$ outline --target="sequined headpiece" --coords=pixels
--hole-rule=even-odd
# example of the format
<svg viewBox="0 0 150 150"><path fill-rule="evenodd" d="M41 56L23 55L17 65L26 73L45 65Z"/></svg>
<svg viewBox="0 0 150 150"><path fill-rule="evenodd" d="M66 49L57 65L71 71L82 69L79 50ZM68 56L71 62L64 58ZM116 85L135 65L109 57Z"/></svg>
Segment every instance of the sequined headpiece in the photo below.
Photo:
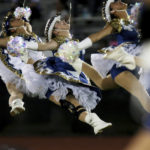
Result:
<svg viewBox="0 0 150 150"><path fill-rule="evenodd" d="M31 16L31 9L28 7L23 8L25 7L17 7L14 12L15 19L16 18L22 18L28 21L29 21L29 17Z"/></svg>
<svg viewBox="0 0 150 150"><path fill-rule="evenodd" d="M131 23L135 26L139 25L138 24L138 20L140 9L142 5L142 3L136 3L132 6L131 10L130 19L131 19Z"/></svg>
<svg viewBox="0 0 150 150"><path fill-rule="evenodd" d="M51 40L52 36L52 32L56 22L61 20L61 16L59 15L60 16L55 16L49 19L48 20L45 27L44 35L46 36L46 40L49 41Z"/></svg>
<svg viewBox="0 0 150 150"><path fill-rule="evenodd" d="M108 22L112 21L111 20L110 8L110 4L116 1L114 0L108 0L103 4L106 6L104 6L102 14L103 14L103 19L107 21Z"/></svg>

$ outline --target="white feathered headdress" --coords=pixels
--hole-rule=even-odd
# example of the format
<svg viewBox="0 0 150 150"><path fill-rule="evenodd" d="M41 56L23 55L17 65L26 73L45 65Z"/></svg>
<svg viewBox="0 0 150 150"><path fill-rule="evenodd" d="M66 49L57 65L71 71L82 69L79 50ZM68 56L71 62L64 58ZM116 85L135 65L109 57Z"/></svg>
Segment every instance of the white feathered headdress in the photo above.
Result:
<svg viewBox="0 0 150 150"><path fill-rule="evenodd" d="M56 22L61 20L61 16L59 15L60 16L55 16L50 19L49 18L46 24L44 34L46 37L47 41L50 41L52 37L52 32Z"/></svg>
<svg viewBox="0 0 150 150"><path fill-rule="evenodd" d="M16 18L20 18L24 17L28 22L29 20L30 15L31 17L31 9L28 7L23 8L25 7L17 7L14 12L15 19Z"/></svg>
<svg viewBox="0 0 150 150"><path fill-rule="evenodd" d="M107 21L110 22L111 20L110 8L110 4L116 1L114 0L107 0L105 7L105 13Z"/></svg>

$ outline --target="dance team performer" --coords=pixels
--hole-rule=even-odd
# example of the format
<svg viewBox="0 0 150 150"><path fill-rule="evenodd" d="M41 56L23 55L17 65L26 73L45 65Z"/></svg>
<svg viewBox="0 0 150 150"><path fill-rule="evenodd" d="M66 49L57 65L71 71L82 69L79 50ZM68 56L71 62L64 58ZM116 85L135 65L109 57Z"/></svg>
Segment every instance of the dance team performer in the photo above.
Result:
<svg viewBox="0 0 150 150"><path fill-rule="evenodd" d="M56 79L57 79L57 85L59 82L59 89L50 96L51 92L51 91L46 94L49 96L51 101L55 96L55 103L62 106L62 107L66 106L66 103L71 102L66 108L71 109L69 108L72 104L76 107L73 111L77 112L80 120L84 122L89 123L89 118L92 122L90 124L94 127L95 125L95 133L97 134L103 128L107 128L105 127L111 126L111 123L106 123L100 120L96 114L85 111L82 111L83 107L90 111L95 108L96 105L99 100L98 95L100 96L97 88L91 86L89 80L82 71L79 75L79 73L75 71L75 70L70 64L62 61L57 55L57 50L53 51L52 55L46 59L40 60L35 63L34 64L34 68L37 73L44 75L46 75L51 78ZM70 32L70 24L67 24L63 19L62 22L60 16L55 16L48 20L48 21L46 25L45 32L47 42L49 42L52 40L56 41L59 46L60 44L60 49L62 44L66 45L69 41L70 41L72 45L76 44L76 42L72 40L72 38ZM83 58L83 53L81 52L79 57ZM79 112L75 109L82 108ZM60 99L65 99L66 96L67 101ZM97 99L97 101L94 100Z"/></svg>
<svg viewBox="0 0 150 150"><path fill-rule="evenodd" d="M64 61L68 61L70 57L71 59L71 53L74 58L69 60L74 60L69 62L75 67L78 72L82 71L102 90L107 90L112 89L117 87L121 87L123 88L133 95L138 98L143 107L146 111L150 112L150 98L147 92L139 81L138 79L139 73L138 75L139 68L134 65L129 66L129 68L125 67L126 66L121 66L121 64L116 62L116 61L104 59L103 54L92 54L91 59L91 60L93 67L87 64L79 59L74 59L76 58L75 51L70 52L64 51L64 52L60 50L59 52L60 58L61 56ZM91 47L93 43L94 43L109 35L114 34L116 37L118 44L119 48L123 48L126 52L135 56L136 56L140 55L141 51L141 49L139 45L139 34L135 28L130 22L130 18L127 12L127 4L122 2L121 0L109 0L106 2L105 9L105 18L107 21L106 25L103 29L96 33L92 34L84 40L77 44L76 47L76 54L81 49L85 49ZM111 47L104 48L102 51L108 50L112 50L112 51L117 47L109 46ZM133 62L133 58L130 58L132 61ZM63 57L67 58L68 59L64 59Z"/></svg>
<svg viewBox="0 0 150 150"><path fill-rule="evenodd" d="M21 71L14 68L13 67L13 63L12 65L9 61L11 60L12 55L16 55L17 57L17 53L13 53L9 51L5 48L7 46L8 42L8 41L11 37L9 36L14 36L18 35L22 36L30 41L32 41L36 40L40 42L40 39L33 33L32 32L32 28L30 24L29 23L29 18L31 14L31 10L28 7L24 8L19 7L13 12L8 12L8 13L4 18L3 25L2 23L1 43L0 41L2 48L1 46L0 57L0 69L1 67L0 75L2 79L5 83L8 91L10 95L9 102L10 107L12 108L10 112L11 115L13 116L20 113L20 112L25 111L24 104L23 100L22 102L23 97L23 93L31 93L31 91L30 91L26 88L24 80L21 79ZM43 55L40 51L39 53L30 51L32 52L26 53L23 54L25 55L19 55L23 62L30 63L34 60L38 60L43 58ZM52 49L52 47L57 47L56 42L53 45L52 41L50 44L45 44L46 46ZM44 43L39 43L39 47L43 47ZM21 47L19 50L21 51Z"/></svg>
<svg viewBox="0 0 150 150"><path fill-rule="evenodd" d="M146 17L150 14L149 1L143 1L145 2L141 4L137 4L137 2L133 8L136 10L138 9L138 11L134 12L133 11L133 15L136 21L135 25L136 25L140 28L141 34L141 38L140 42L141 46L141 53L139 56L135 56L125 52L126 51L122 48L117 48L113 51L110 52L110 51L106 53L105 58L114 60L125 66L130 69L135 69L136 66L142 67L142 72L139 79L142 84L148 92L150 95L150 83L149 85L150 77L150 58L149 60L150 52L150 46L149 42L150 38L149 33L149 26L147 25L145 26ZM138 16L140 16L139 19L136 19L137 17ZM137 14L135 15L134 14L135 12ZM139 8L140 5L140 10Z"/></svg>

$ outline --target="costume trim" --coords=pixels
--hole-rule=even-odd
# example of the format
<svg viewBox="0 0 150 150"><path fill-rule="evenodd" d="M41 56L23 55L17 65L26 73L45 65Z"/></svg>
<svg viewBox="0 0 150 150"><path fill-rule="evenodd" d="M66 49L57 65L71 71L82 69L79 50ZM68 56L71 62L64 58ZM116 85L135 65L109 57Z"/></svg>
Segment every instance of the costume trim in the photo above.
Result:
<svg viewBox="0 0 150 150"><path fill-rule="evenodd" d="M44 33L46 37L46 39L48 42L51 41L52 35L52 31L54 27L56 22L59 21L60 21L61 17L62 16L56 16L52 17L50 20L49 18L46 24Z"/></svg>
<svg viewBox="0 0 150 150"><path fill-rule="evenodd" d="M37 61L37 62L33 64L35 72L41 75L53 75L51 76L55 75L60 77L70 82L79 83L80 84L92 86L91 85L88 81L88 84L84 83L79 80L78 80L71 78L66 77L66 75L63 75L63 74L59 72L53 73L49 73L45 70L42 70L41 72L40 68L37 67L37 63L39 63L39 61Z"/></svg>
<svg viewBox="0 0 150 150"><path fill-rule="evenodd" d="M1 60L8 69L14 73L19 77L22 78L22 71L20 70L15 69L12 64L10 64L8 60L11 59L7 56L9 55L3 52L6 51L2 48L0 48L0 58Z"/></svg>
<svg viewBox="0 0 150 150"><path fill-rule="evenodd" d="M110 4L116 1L112 0L109 0L106 2L105 9L105 13L107 21L110 22L111 21L110 8Z"/></svg>

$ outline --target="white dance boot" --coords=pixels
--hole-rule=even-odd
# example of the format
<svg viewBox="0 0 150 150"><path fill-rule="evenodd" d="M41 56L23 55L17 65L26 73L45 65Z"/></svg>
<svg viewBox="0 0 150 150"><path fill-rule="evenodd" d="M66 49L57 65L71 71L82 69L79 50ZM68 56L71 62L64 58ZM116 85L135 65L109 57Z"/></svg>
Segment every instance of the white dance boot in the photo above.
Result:
<svg viewBox="0 0 150 150"><path fill-rule="evenodd" d="M107 53L104 57L106 59L110 59L114 60L118 62L122 65L126 67L131 70L134 70L136 66L135 59L134 61L134 56L131 55L126 52L123 48L124 47L119 46L117 47L112 51L108 52Z"/></svg>
<svg viewBox="0 0 150 150"><path fill-rule="evenodd" d="M103 129L108 128L106 127L112 126L112 123L109 123L105 122L98 117L95 113L91 113L89 111L85 118L85 122L91 126L93 127L95 135L96 134L101 133Z"/></svg>
<svg viewBox="0 0 150 150"><path fill-rule="evenodd" d="M10 105L11 109L12 108L10 112L11 115L14 116L19 114L24 111L25 111L25 107L24 106L23 107L24 103L21 99L17 99L13 100L13 101Z"/></svg>

